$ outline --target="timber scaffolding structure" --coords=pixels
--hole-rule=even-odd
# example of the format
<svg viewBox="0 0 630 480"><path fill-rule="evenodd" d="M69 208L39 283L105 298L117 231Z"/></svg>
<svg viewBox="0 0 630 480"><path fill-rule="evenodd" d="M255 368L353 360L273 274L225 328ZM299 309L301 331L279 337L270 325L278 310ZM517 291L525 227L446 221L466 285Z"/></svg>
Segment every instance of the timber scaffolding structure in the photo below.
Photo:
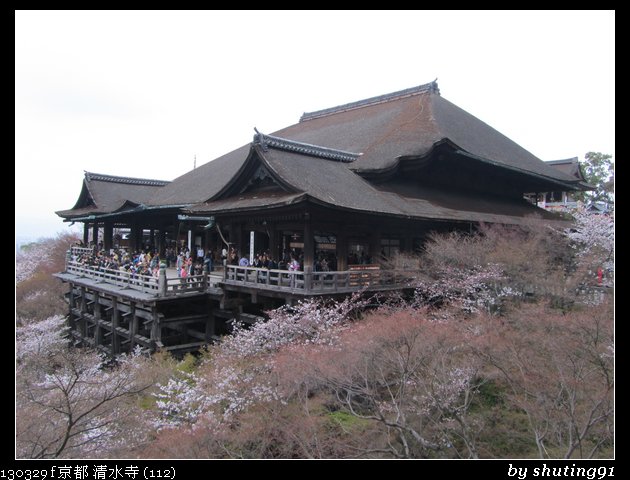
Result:
<svg viewBox="0 0 630 480"><path fill-rule="evenodd" d="M92 253L92 248L72 247L67 254L65 271L54 275L70 286L66 297L68 304L68 323L75 345L91 346L112 356L125 352L131 352L138 346L145 352L163 350L179 353L197 350L207 344L220 341L220 335L229 331L230 323L237 321L247 324L263 321L262 310L282 304L293 304L301 299L324 296L331 297L347 295L359 291L373 292L413 288L413 280L419 272L412 270L384 270L378 265L353 265L349 271L309 272L257 268L228 265L221 271L183 277L167 277L165 263L160 263L159 278L84 264L74 259L87 252Z"/></svg>

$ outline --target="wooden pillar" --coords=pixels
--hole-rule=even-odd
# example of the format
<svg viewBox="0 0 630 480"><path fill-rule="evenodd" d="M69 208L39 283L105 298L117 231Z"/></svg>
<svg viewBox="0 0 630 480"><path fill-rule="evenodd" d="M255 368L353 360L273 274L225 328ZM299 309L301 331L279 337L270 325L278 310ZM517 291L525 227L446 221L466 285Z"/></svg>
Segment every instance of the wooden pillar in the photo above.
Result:
<svg viewBox="0 0 630 480"><path fill-rule="evenodd" d="M369 235L369 250L368 254L371 258L371 263L378 263L378 259L380 258L380 238L381 234L379 231L373 230Z"/></svg>
<svg viewBox="0 0 630 480"><path fill-rule="evenodd" d="M137 334L139 325L139 321L136 312L136 306L135 302L130 302L131 312L131 317L129 326L130 342L129 352L132 352L135 346L135 337Z"/></svg>
<svg viewBox="0 0 630 480"><path fill-rule="evenodd" d="M89 223L85 221L84 225L83 238L83 242L84 246L87 246L89 242Z"/></svg>
<svg viewBox="0 0 630 480"><path fill-rule="evenodd" d="M130 227L131 232L130 233L130 248L132 253L141 249L140 245L142 241L142 230L138 223L135 220Z"/></svg>
<svg viewBox="0 0 630 480"><path fill-rule="evenodd" d="M75 300L74 289L74 284L69 283L70 288L69 295L69 308L68 325L71 330L76 330L76 325L75 316L73 310L76 304Z"/></svg>
<svg viewBox="0 0 630 480"><path fill-rule="evenodd" d="M83 338L85 338L87 331L87 316L86 318L87 308L86 287L81 287L81 301L80 306L81 316L79 324L79 330Z"/></svg>
<svg viewBox="0 0 630 480"><path fill-rule="evenodd" d="M159 231L158 238L158 251L161 258L164 259L164 258L166 251L166 229L165 225L162 225Z"/></svg>
<svg viewBox="0 0 630 480"><path fill-rule="evenodd" d="M118 335L117 329L119 325L119 320L120 314L117 303L118 303L117 299L113 296L112 303L112 308L111 337L111 351L112 357L120 352L120 339Z"/></svg>
<svg viewBox="0 0 630 480"><path fill-rule="evenodd" d="M166 268L166 264L165 260L161 260L159 266L158 289L158 296L164 297L167 293L167 285Z"/></svg>
<svg viewBox="0 0 630 480"><path fill-rule="evenodd" d="M281 257L279 252L280 248L278 243L279 237L275 224L271 224L269 231L269 251L271 259L275 260L276 262L280 260Z"/></svg>
<svg viewBox="0 0 630 480"><path fill-rule="evenodd" d="M101 319L101 307L99 301L99 293L96 291L94 291L94 346L96 347L102 343L102 332L100 323Z"/></svg>
<svg viewBox="0 0 630 480"><path fill-rule="evenodd" d="M206 320L205 331L205 341L210 342L212 338L216 331L215 322L215 318L213 310L213 306L209 305L208 316Z"/></svg>
<svg viewBox="0 0 630 480"><path fill-rule="evenodd" d="M311 220L310 213L306 212L304 219L304 234L303 238L304 244L304 271L306 272L307 267L310 268L311 273L314 265L314 238Z"/></svg>
<svg viewBox="0 0 630 480"><path fill-rule="evenodd" d="M345 271L348 267L347 263L348 251L348 241L347 234L341 226L337 233L336 238L336 245L337 267L337 271Z"/></svg>
<svg viewBox="0 0 630 480"><path fill-rule="evenodd" d="M97 222L94 222L92 228L92 240L95 247L98 246L98 230L99 230Z"/></svg>
<svg viewBox="0 0 630 480"><path fill-rule="evenodd" d="M152 250L155 250L156 246L155 230L156 229L152 228L150 230L149 240L149 244L150 244Z"/></svg>
<svg viewBox="0 0 630 480"><path fill-rule="evenodd" d="M108 251L112 248L113 244L113 224L111 221L107 221L104 223L103 236L104 250Z"/></svg>
<svg viewBox="0 0 630 480"><path fill-rule="evenodd" d="M128 236L129 241L128 244L130 253L133 253L135 249L135 240L137 233L137 229L135 223L131 223L129 226L130 230L129 237Z"/></svg>
<svg viewBox="0 0 630 480"><path fill-rule="evenodd" d="M152 309L152 315L153 319L152 324L150 338L154 343L161 343L161 326L159 320L159 315L155 306Z"/></svg>
<svg viewBox="0 0 630 480"><path fill-rule="evenodd" d="M210 229L204 229L203 233L202 246L203 249L206 254L210 251L211 237L211 233Z"/></svg>
<svg viewBox="0 0 630 480"><path fill-rule="evenodd" d="M242 230L242 223L231 223L231 235L230 242L233 242L239 256L246 254L244 250ZM228 261L229 264L229 258Z"/></svg>

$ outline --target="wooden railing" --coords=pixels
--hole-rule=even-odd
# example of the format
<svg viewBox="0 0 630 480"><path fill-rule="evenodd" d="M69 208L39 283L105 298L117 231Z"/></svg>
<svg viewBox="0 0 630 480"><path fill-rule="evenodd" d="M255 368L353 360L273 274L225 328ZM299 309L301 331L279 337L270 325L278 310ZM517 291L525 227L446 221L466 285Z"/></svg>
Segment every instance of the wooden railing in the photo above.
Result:
<svg viewBox="0 0 630 480"><path fill-rule="evenodd" d="M347 271L315 272L289 271L227 265L223 281L226 285L237 286L246 286L264 290L269 289L299 293L329 293L353 291L363 288L370 290L380 290L392 288L401 288L412 285L417 272L410 270L382 270L377 267L362 269L355 269Z"/></svg>
<svg viewBox="0 0 630 480"><path fill-rule="evenodd" d="M161 294L161 296L175 295L179 293L199 292L206 291L208 284L208 277L205 273L200 275L191 275L185 278L165 278L165 286L164 290Z"/></svg>
<svg viewBox="0 0 630 480"><path fill-rule="evenodd" d="M206 290L208 285L208 278L207 274L197 275L192 275L185 278L167 278L165 268L160 267L160 274L158 278L151 275L142 275L114 269L109 269L93 266L86 265L69 259L66 263L66 272L82 277L117 286L125 289L127 288L155 295L162 297L184 293L197 292L201 292Z"/></svg>
<svg viewBox="0 0 630 480"><path fill-rule="evenodd" d="M115 285L124 288L128 288L147 293L157 294L159 289L159 279L149 275L143 275L123 271L115 269L108 269L89 265L85 265L75 261L68 261L66 267L66 272L101 282Z"/></svg>

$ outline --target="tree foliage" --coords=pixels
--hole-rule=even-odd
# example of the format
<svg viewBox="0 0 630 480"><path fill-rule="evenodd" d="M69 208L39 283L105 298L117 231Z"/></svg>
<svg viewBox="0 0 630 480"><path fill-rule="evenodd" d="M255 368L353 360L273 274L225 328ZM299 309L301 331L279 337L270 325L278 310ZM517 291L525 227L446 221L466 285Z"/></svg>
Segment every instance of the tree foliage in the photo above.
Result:
<svg viewBox="0 0 630 480"><path fill-rule="evenodd" d="M576 194L577 199L586 203L593 202L603 202L611 207L614 203L614 161L611 155L598 152L587 152L581 166L586 182L596 188L592 191L580 192Z"/></svg>

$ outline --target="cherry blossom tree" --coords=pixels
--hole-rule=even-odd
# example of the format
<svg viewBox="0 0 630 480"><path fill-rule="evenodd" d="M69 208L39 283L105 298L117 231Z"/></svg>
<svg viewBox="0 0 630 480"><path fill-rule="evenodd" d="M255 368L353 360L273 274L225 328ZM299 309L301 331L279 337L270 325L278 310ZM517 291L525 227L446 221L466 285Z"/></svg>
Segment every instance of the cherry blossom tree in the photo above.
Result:
<svg viewBox="0 0 630 480"><path fill-rule="evenodd" d="M600 268L605 275L602 280L606 286L614 286L614 252L615 242L614 213L606 214L593 214L582 207L572 212L575 222L573 227L565 230L565 233L577 255L579 267L590 276L592 285L597 277L597 273Z"/></svg>
<svg viewBox="0 0 630 480"><path fill-rule="evenodd" d="M133 402L126 401L149 387L141 374L141 360L136 356L121 356L113 363L106 361L94 352L68 349L64 326L59 316L19 328L16 332L16 456L22 458L49 458L99 456L111 454L114 449L132 446L143 434L143 429L125 420L133 411Z"/></svg>
<svg viewBox="0 0 630 480"><path fill-rule="evenodd" d="M512 313L510 323L493 321L484 338L485 346L480 352L485 361L499 371L511 389L508 399L511 404L525 412L538 453L541 458L593 458L604 448L610 449L614 438L614 416L613 393L614 386L613 365L614 358L613 321L609 304L602 304L566 316L539 305L528 306Z"/></svg>
<svg viewBox="0 0 630 480"><path fill-rule="evenodd" d="M357 447L360 456L383 455L404 458L451 456L470 458L477 458L476 436L480 426L469 414L469 409L480 383L478 372L480 365L466 345L467 341L446 323L433 322L408 310L387 316L375 315L344 333L340 348L331 348L319 356L319 361L313 361L315 381L331 391L339 407L358 419L380 425L384 429L385 445Z"/></svg>

